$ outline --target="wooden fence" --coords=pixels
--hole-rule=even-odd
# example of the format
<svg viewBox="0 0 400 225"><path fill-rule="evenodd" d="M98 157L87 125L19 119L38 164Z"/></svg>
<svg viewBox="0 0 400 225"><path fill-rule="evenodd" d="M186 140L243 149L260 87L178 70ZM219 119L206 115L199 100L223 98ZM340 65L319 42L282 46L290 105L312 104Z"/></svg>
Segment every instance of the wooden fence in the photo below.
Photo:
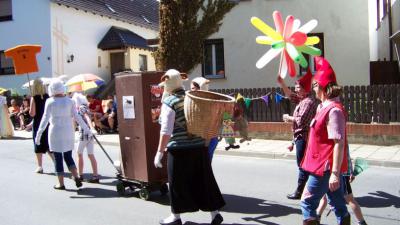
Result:
<svg viewBox="0 0 400 225"><path fill-rule="evenodd" d="M354 86L343 86L344 90L341 99L348 113L349 122L362 123L381 123L400 122L400 84L393 84L391 85ZM278 104L276 100L276 93L283 95L283 91L279 88L253 88L251 89L222 89L212 90L214 91L232 96L240 93L244 98L251 99L251 103L249 107L246 111L246 116L249 121L266 122L282 122L282 115L287 113L292 115L295 105L287 99L283 99ZM263 100L268 96L267 101ZM260 97L264 96L264 99Z"/></svg>

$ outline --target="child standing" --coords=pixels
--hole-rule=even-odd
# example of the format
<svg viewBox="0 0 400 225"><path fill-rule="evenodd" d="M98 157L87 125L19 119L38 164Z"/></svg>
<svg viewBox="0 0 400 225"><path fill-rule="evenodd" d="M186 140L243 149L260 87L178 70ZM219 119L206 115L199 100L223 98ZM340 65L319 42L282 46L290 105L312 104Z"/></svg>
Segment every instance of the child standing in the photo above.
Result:
<svg viewBox="0 0 400 225"><path fill-rule="evenodd" d="M77 151L78 157L78 171L79 179L83 182L83 169L84 165L83 154L84 149L86 148L89 159L91 163L93 173L92 178L87 181L90 183L99 183L99 177L97 169L97 163L96 159L94 155L94 137L87 135L81 126L79 129L79 139ZM91 130L94 135L96 132L92 125L91 120L88 114L89 111L88 106L88 101L85 96L79 93L75 93L73 96L73 100L75 101L78 113L78 114Z"/></svg>

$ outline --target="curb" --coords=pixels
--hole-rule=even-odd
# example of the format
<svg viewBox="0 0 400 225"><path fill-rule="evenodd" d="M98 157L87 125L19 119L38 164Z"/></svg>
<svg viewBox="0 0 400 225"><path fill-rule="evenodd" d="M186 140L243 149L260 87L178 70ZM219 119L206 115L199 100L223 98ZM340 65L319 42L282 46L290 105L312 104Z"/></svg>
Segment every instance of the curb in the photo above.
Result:
<svg viewBox="0 0 400 225"><path fill-rule="evenodd" d="M219 155L236 156L245 157L262 158L284 160L296 160L296 156L292 154L284 155L286 154L270 153L251 152L237 151L228 151L218 150L214 152L216 153L214 154ZM400 168L400 161L375 160L371 159L366 159L366 162L367 160L369 166L375 166L391 168Z"/></svg>
<svg viewBox="0 0 400 225"><path fill-rule="evenodd" d="M261 152L238 151L232 150L228 151L222 150L217 149L215 152L216 155L227 156L236 156L243 157L262 158L270 159L285 160L296 160L296 155L294 154L271 153ZM366 160L370 166L375 166L393 168L400 168L400 161L390 161L380 160L366 159ZM100 139L100 141L102 145L114 146L120 146L119 143L113 142L101 141Z"/></svg>

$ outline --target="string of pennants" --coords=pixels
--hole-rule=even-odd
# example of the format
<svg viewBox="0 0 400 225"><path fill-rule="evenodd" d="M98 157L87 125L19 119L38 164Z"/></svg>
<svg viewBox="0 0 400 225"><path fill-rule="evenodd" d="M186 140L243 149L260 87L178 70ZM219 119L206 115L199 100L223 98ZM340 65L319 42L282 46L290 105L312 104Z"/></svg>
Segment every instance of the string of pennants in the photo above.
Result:
<svg viewBox="0 0 400 225"><path fill-rule="evenodd" d="M268 107L270 99L270 94L271 96L272 92L270 92L260 97L253 98L249 98L243 97L239 92L236 97L236 102L237 102L241 99L243 99L246 107L246 109L248 109L252 101L255 100L262 99L266 105ZM275 92L275 103L278 104L284 99L286 99L287 98L279 93ZM234 95L234 93L230 94L228 95Z"/></svg>

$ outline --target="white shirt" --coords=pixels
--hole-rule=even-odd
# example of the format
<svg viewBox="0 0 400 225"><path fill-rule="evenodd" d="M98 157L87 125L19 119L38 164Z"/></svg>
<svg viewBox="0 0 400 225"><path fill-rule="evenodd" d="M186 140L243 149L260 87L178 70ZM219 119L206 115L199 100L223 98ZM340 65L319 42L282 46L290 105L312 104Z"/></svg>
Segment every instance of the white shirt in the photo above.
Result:
<svg viewBox="0 0 400 225"><path fill-rule="evenodd" d="M74 101L67 97L50 97L46 102L43 116L38 131L37 136L41 136L47 125L50 121L50 124L48 134L48 138L50 150L56 152L66 152L74 149L74 134L73 117L78 123L85 131L90 132L89 128L84 122L81 117L77 113Z"/></svg>
<svg viewBox="0 0 400 225"><path fill-rule="evenodd" d="M172 135L174 126L175 116L175 112L172 108L165 104L162 104L161 111L159 119L161 124L160 135Z"/></svg>

